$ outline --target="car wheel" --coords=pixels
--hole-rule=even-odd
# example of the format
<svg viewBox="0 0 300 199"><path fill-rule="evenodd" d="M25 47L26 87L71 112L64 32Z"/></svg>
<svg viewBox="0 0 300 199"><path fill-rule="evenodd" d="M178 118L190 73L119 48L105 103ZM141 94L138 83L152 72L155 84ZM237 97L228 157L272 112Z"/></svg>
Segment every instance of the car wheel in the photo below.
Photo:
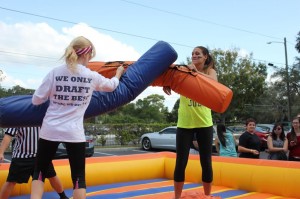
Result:
<svg viewBox="0 0 300 199"><path fill-rule="evenodd" d="M144 138L142 141L142 148L145 150L150 150L151 148L151 142L149 138Z"/></svg>

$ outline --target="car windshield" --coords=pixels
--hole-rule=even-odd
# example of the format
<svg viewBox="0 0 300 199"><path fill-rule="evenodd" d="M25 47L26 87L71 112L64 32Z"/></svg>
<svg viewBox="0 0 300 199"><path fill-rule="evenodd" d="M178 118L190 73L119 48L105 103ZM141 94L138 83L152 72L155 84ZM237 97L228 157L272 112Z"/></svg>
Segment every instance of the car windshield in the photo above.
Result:
<svg viewBox="0 0 300 199"><path fill-rule="evenodd" d="M260 127L256 127L255 130L261 132L266 132L266 130L264 130L264 129Z"/></svg>

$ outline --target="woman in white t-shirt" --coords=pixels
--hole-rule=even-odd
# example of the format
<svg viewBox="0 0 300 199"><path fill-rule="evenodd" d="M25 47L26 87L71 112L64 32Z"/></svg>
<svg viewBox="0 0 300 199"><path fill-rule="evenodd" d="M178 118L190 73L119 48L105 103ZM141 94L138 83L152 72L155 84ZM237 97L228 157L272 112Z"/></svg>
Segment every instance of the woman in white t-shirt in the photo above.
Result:
<svg viewBox="0 0 300 199"><path fill-rule="evenodd" d="M49 100L50 102L42 124L38 146L37 158L37 162L34 173L33 178L31 194L31 199L38 199L42 198L44 187L45 172L49 164L54 156L58 146L61 142L65 143L69 159L73 184L73 198L86 198L85 165L85 138L83 125L84 115L92 96L93 91L113 92L119 84L119 80L125 69L121 66L117 69L115 77L109 79L91 70L86 67L88 63L95 55L95 49L93 45L87 38L80 36L73 40L66 49L64 54L65 64L57 67L50 71L33 95L32 102L35 105L39 105Z"/></svg>

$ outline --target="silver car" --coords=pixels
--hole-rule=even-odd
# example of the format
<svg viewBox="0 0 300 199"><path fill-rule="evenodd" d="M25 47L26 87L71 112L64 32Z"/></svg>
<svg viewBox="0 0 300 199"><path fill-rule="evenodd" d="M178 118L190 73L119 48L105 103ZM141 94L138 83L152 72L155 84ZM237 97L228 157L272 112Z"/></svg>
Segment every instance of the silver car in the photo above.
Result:
<svg viewBox="0 0 300 199"><path fill-rule="evenodd" d="M161 131L143 134L140 139L142 149L147 150L147 151L153 149L164 149L169 150L176 151L176 131L177 127L175 126L171 126L161 130ZM215 150L214 141L216 136L216 132L214 127L214 133L213 131L214 136L213 138L212 147L213 151L217 151Z"/></svg>
<svg viewBox="0 0 300 199"><path fill-rule="evenodd" d="M147 133L142 135L140 139L142 147L145 150L155 149L159 149L176 150L176 131L177 127L175 126L172 126L165 128L158 132Z"/></svg>
<svg viewBox="0 0 300 199"><path fill-rule="evenodd" d="M92 137L87 135L84 137L86 138L86 142L85 147L86 157L90 157L93 156L94 152L94 141ZM65 145L64 143L60 143L57 150L54 158L57 159L63 158L67 158L68 156Z"/></svg>
<svg viewBox="0 0 300 199"><path fill-rule="evenodd" d="M274 125L275 124L256 124L256 126L261 128L263 130L269 133L271 133L273 129Z"/></svg>

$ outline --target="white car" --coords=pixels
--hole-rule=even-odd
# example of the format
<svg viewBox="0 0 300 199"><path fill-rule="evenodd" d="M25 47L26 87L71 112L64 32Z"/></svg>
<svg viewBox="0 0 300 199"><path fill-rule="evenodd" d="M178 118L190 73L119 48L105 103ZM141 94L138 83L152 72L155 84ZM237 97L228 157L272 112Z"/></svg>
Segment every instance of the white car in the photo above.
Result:
<svg viewBox="0 0 300 199"><path fill-rule="evenodd" d="M142 147L145 150L155 149L159 149L176 150L176 131L177 127L175 126L171 126L166 128L165 128L160 131L156 132L148 133L142 135L140 139Z"/></svg>
<svg viewBox="0 0 300 199"><path fill-rule="evenodd" d="M86 157L92 157L94 153L94 141L91 136L86 135L85 138L86 136L86 140L85 149ZM63 158L67 158L68 156L66 148L64 143L60 143L58 146L56 153L54 158L57 159Z"/></svg>
<svg viewBox="0 0 300 199"><path fill-rule="evenodd" d="M271 133L273 129L274 125L275 124L256 124L256 126L261 128L263 130L269 133Z"/></svg>
<svg viewBox="0 0 300 199"><path fill-rule="evenodd" d="M176 151L176 133L177 127L175 126L171 126L166 128L165 128L160 131L156 132L147 133L142 135L140 139L142 149L147 150L147 151L153 149L164 149L169 150ZM214 140L215 140L216 132L214 129L214 136L212 144L212 148L214 152L215 151Z"/></svg>

